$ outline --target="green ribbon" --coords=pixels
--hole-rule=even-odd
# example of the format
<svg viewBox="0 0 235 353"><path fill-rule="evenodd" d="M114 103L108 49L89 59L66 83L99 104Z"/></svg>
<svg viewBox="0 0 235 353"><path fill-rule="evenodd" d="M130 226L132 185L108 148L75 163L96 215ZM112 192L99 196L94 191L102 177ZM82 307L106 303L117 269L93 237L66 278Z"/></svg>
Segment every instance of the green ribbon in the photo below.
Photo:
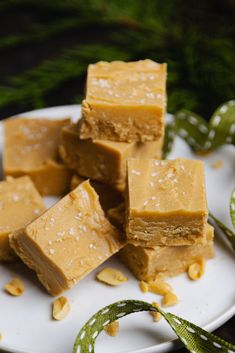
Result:
<svg viewBox="0 0 235 353"><path fill-rule="evenodd" d="M138 312L147 311L159 312L164 317L183 344L191 353L235 353L235 346L212 334L191 323L190 322L170 313L164 312L161 308L157 308L146 302L135 300L123 300L125 301L120 301L105 307L92 316L79 332L74 344L73 353L95 353L94 347L97 336L103 331L105 326L127 315Z"/></svg>
<svg viewBox="0 0 235 353"><path fill-rule="evenodd" d="M224 144L231 144L235 145L235 100L231 100L219 106L213 114L209 122L208 122L196 113L184 109L177 112L174 116L174 124L172 123L166 125L166 131L163 151L163 155L166 157L171 150L173 145L174 136L177 135L184 139L194 151L207 151L212 150Z"/></svg>
<svg viewBox="0 0 235 353"><path fill-rule="evenodd" d="M230 214L234 229L235 229L235 189L234 187L230 200Z"/></svg>

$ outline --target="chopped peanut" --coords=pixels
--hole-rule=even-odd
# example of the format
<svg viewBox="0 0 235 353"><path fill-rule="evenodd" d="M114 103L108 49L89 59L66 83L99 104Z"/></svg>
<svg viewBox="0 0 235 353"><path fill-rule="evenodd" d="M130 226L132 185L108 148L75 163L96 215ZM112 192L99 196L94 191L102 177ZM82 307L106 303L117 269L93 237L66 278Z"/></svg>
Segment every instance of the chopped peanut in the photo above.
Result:
<svg viewBox="0 0 235 353"><path fill-rule="evenodd" d="M178 299L176 295L172 292L169 292L167 293L163 296L162 305L165 307L173 306L177 304L178 303Z"/></svg>
<svg viewBox="0 0 235 353"><path fill-rule="evenodd" d="M108 335L113 336L113 337L116 336L119 330L119 321L115 321L105 326L104 329Z"/></svg>
<svg viewBox="0 0 235 353"><path fill-rule="evenodd" d="M148 288L150 292L160 295L164 295L169 292L171 292L173 291L171 285L167 283L160 279L156 279L155 281L152 281L148 283Z"/></svg>
<svg viewBox="0 0 235 353"><path fill-rule="evenodd" d="M61 296L53 302L52 315L54 319L59 321L64 319L68 314L70 311L70 306L69 302L67 298L63 296Z"/></svg>
<svg viewBox="0 0 235 353"><path fill-rule="evenodd" d="M223 167L224 163L224 161L222 160L218 160L214 161L211 165L211 167L214 169L219 169Z"/></svg>
<svg viewBox="0 0 235 353"><path fill-rule="evenodd" d="M142 281L140 281L139 284L139 286L142 292L144 293L148 292L148 288L149 290L148 285L146 282Z"/></svg>
<svg viewBox="0 0 235 353"><path fill-rule="evenodd" d="M4 286L5 291L9 294L13 296L21 296L24 292L24 286L23 282L19 279L18 278L14 278Z"/></svg>
<svg viewBox="0 0 235 353"><path fill-rule="evenodd" d="M4 340L3 339L3 335L4 334L0 333L0 341Z"/></svg>
<svg viewBox="0 0 235 353"><path fill-rule="evenodd" d="M96 276L96 278L100 281L112 286L116 286L122 284L122 283L127 281L128 279L122 272L116 269L110 268L107 267L100 271Z"/></svg>
<svg viewBox="0 0 235 353"><path fill-rule="evenodd" d="M191 280L197 280L201 278L204 275L205 271L205 261L203 258L195 263L189 266L188 271L188 275Z"/></svg>
<svg viewBox="0 0 235 353"><path fill-rule="evenodd" d="M153 317L153 321L155 322L159 322L162 318L162 317L161 313L157 312L150 311L150 315ZM152 302L152 306L158 308L156 307L160 307L160 305L158 303L154 302Z"/></svg>

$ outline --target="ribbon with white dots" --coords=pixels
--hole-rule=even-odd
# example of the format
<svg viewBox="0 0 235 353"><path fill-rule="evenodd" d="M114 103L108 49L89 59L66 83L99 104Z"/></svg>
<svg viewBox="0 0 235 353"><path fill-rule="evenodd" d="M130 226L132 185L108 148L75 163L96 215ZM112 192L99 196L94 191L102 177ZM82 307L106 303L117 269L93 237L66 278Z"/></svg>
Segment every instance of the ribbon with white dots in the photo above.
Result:
<svg viewBox="0 0 235 353"><path fill-rule="evenodd" d="M210 212L209 215L209 220L211 224L215 223L223 233L226 237L232 246L235 251L235 232L230 229L226 226L217 218ZM230 200L230 214L232 223L235 230L235 188L232 192Z"/></svg>
<svg viewBox="0 0 235 353"><path fill-rule="evenodd" d="M94 353L95 341L97 337L104 328L107 325L120 318L133 313L144 311L152 311L161 313L184 345L191 353L235 353L235 346L193 324L188 321L170 313L166 313L162 309L157 308L146 302L134 300L127 300L123 301L120 301L110 305L102 309L92 316L89 320L83 327L79 333L74 344L73 353Z"/></svg>
<svg viewBox="0 0 235 353"><path fill-rule="evenodd" d="M235 229L235 187L234 189L231 196L230 203L230 213L231 219L234 227Z"/></svg>
<svg viewBox="0 0 235 353"><path fill-rule="evenodd" d="M235 100L230 100L219 107L212 116L209 122L208 122L199 115L187 110L181 110L174 115L174 123L168 124L166 125L164 147L163 149L165 158L170 151L171 151L174 139L174 135L177 135L184 139L194 151L205 151L212 150L224 144L231 144L235 145Z"/></svg>

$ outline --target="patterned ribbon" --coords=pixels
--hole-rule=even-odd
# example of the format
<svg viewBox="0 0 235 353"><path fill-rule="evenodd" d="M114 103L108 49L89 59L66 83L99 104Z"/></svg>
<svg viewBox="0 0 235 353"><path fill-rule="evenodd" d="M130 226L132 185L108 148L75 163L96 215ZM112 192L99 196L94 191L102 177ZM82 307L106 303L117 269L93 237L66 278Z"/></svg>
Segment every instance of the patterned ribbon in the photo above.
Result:
<svg viewBox="0 0 235 353"><path fill-rule="evenodd" d="M231 144L235 145L235 100L232 100L221 105L213 114L209 122L208 122L200 116L188 110L181 110L174 115L174 122L167 124L166 128L165 141L163 151L165 158L171 150L173 145L174 136L178 135L186 141L195 152L204 152L212 150L224 144Z"/></svg>
<svg viewBox="0 0 235 353"><path fill-rule="evenodd" d="M136 312L147 311L152 311L161 313L186 348L192 353L235 353L235 346L193 324L173 314L164 312L161 308L157 308L146 302L134 300L123 300L110 305L102 309L92 316L89 320L83 327L79 333L74 344L73 353L93 353L95 352L94 348L96 339L105 326L125 316Z"/></svg>

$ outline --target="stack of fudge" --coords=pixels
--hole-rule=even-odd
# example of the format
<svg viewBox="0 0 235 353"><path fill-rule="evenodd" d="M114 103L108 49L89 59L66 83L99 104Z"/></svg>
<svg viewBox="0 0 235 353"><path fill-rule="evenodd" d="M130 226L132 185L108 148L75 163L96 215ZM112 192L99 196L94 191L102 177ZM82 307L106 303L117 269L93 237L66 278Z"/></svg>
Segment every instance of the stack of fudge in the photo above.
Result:
<svg viewBox="0 0 235 353"><path fill-rule="evenodd" d="M57 120L19 118L7 120L4 125L5 136L4 143L3 167L6 180L0 183L1 196L0 205L0 260L14 260L17 254L26 265L35 271L39 279L50 294L57 295L74 285L115 253L119 251L120 257L139 280L151 281L158 276L174 276L187 270L190 265L196 261L213 257L213 228L207 224L208 213L206 198L203 164L199 161L181 159L165 161L161 160L162 148L164 137L164 120L166 105L166 64L159 64L150 60L144 60L136 62L126 63L118 61L110 62L99 62L88 67L86 96L82 104L82 118L74 125L69 119ZM40 195L65 195L47 211Z"/></svg>

